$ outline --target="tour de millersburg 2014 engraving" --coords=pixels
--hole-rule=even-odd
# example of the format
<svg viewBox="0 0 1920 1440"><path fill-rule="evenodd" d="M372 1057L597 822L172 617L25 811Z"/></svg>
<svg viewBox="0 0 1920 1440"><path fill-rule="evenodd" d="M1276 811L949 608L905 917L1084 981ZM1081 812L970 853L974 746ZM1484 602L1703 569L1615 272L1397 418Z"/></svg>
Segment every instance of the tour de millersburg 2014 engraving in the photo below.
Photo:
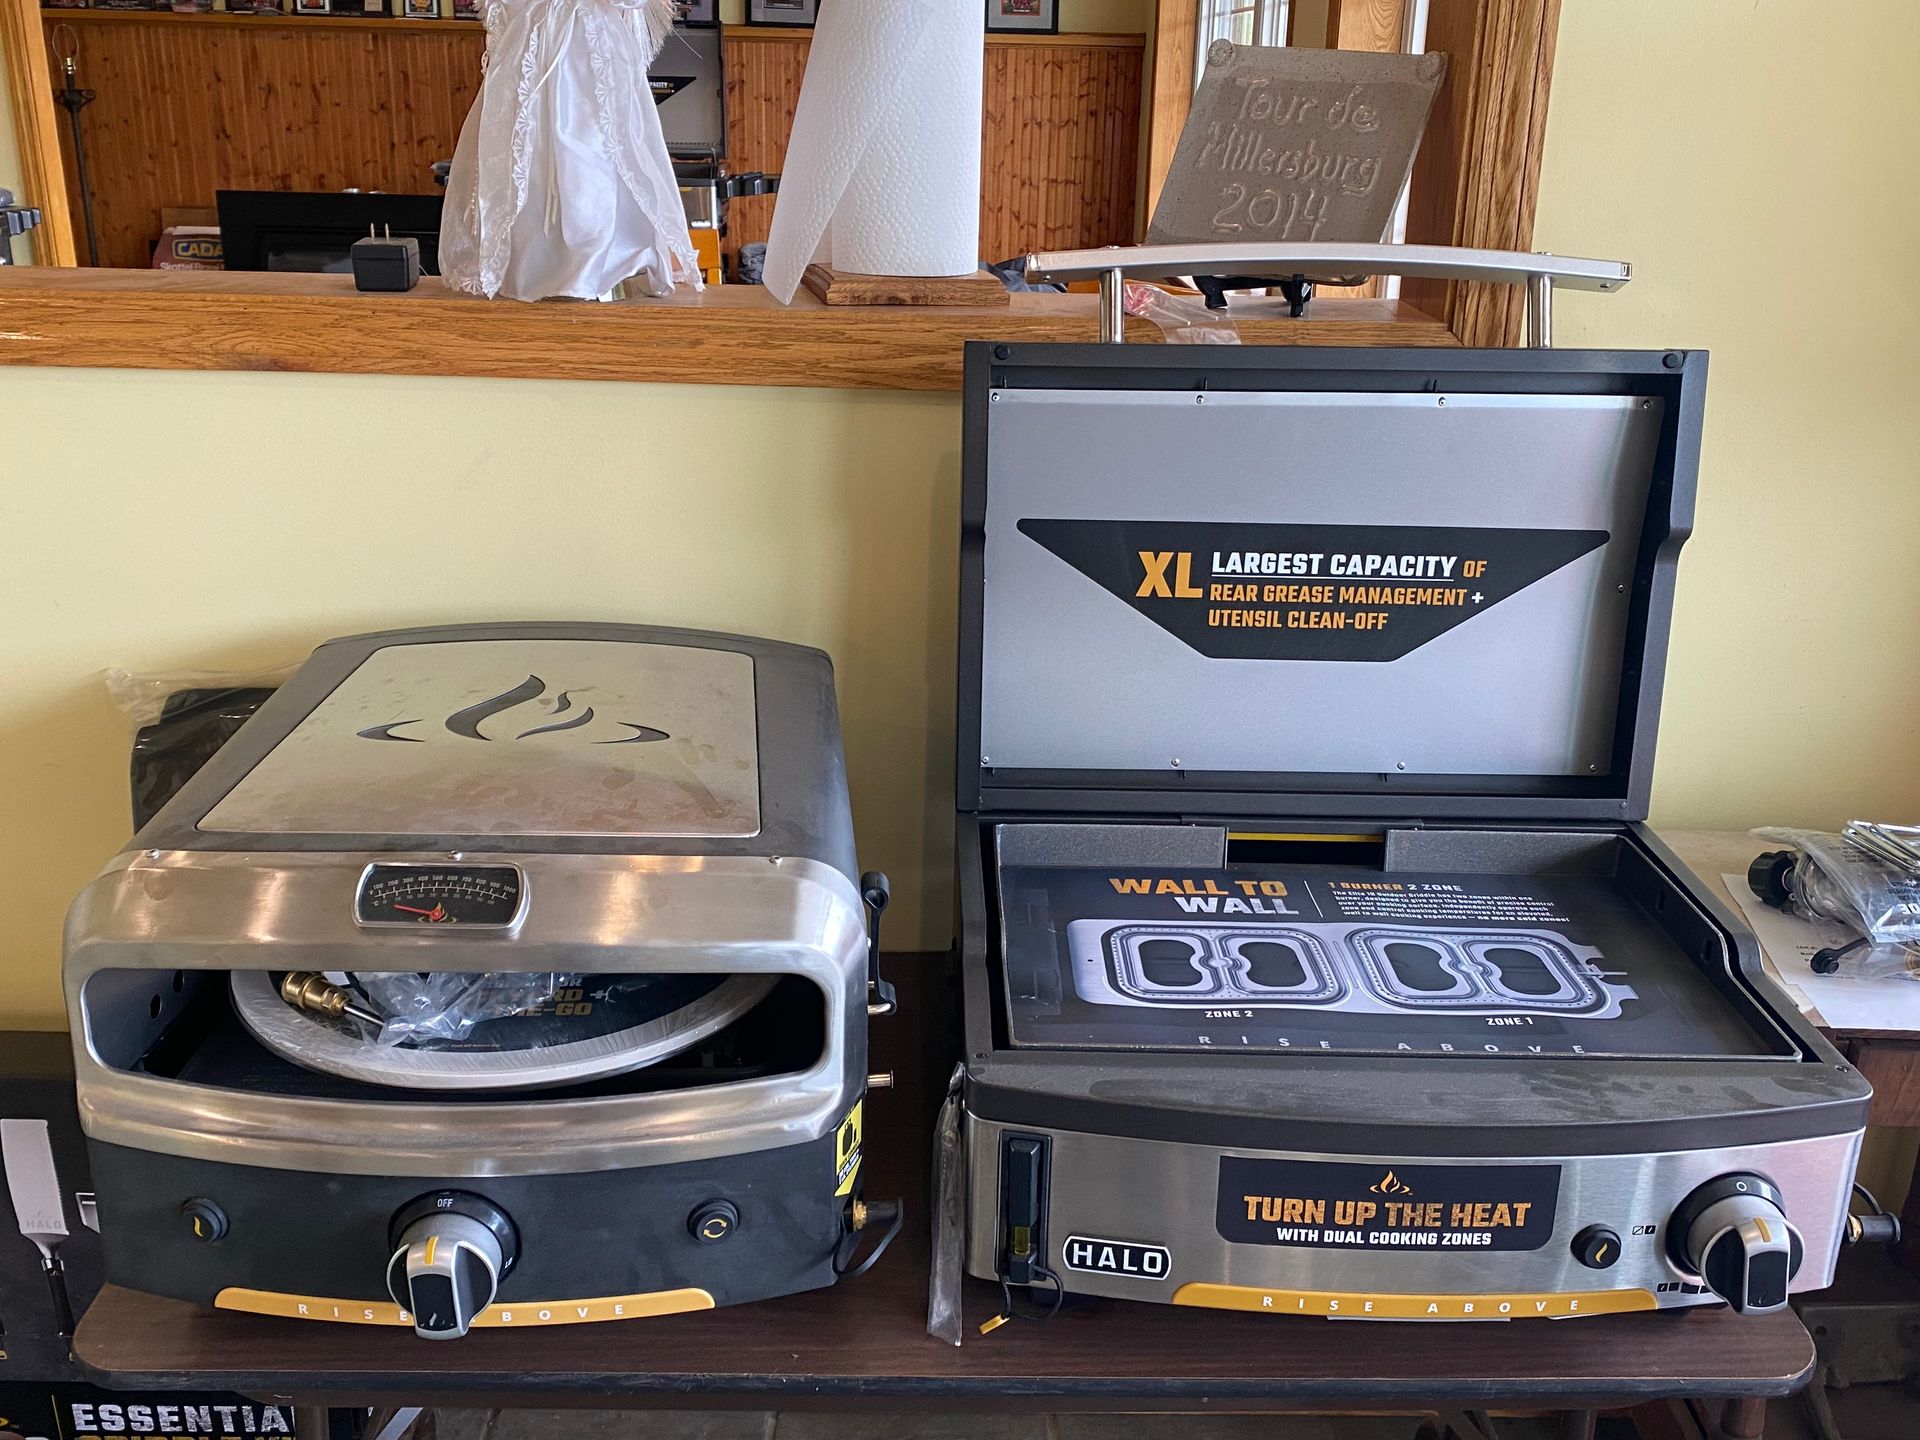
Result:
<svg viewBox="0 0 1920 1440"><path fill-rule="evenodd" d="M1150 241L1243 239L1269 241L1377 241L1385 230L1446 64L1443 57L1215 45L1197 92L1149 232Z"/></svg>
<svg viewBox="0 0 1920 1440"><path fill-rule="evenodd" d="M1199 157L1203 168L1225 174L1298 182L1305 189L1253 188L1239 182L1226 185L1210 225L1217 234L1236 234L1250 228L1280 239L1319 239L1335 192L1355 197L1371 195L1382 174L1379 147L1364 142L1380 130L1380 114L1359 84L1329 102L1314 94L1278 87L1266 76L1236 75L1231 82L1241 101L1232 119L1210 121Z"/></svg>

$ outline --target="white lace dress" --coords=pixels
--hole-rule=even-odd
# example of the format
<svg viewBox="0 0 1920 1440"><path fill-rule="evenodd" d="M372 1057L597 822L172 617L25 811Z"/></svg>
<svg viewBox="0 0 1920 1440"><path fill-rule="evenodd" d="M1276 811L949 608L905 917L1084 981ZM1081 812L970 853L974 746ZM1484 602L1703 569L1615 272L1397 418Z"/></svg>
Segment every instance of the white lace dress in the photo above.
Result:
<svg viewBox="0 0 1920 1440"><path fill-rule="evenodd" d="M680 283L700 284L696 259L646 71L672 26L673 0L489 0L484 13L488 39L481 89L463 125L449 176L439 254L442 275L451 287L470 293L527 300L555 297L595 298L638 276L651 294L665 295Z"/></svg>

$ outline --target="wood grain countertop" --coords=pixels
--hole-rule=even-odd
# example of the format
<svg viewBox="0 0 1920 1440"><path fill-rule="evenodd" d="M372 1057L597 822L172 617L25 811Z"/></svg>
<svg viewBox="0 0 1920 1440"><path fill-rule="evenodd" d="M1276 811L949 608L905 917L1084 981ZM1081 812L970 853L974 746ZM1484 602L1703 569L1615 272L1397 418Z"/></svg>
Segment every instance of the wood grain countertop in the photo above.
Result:
<svg viewBox="0 0 1920 1440"><path fill-rule="evenodd" d="M964 341L1091 342L1098 336L1094 295L1021 292L998 307L827 307L804 292L783 308L760 286L727 286L621 303L488 301L454 293L432 276L405 294L361 294L346 275L0 267L0 364L56 366L568 379L912 390L958 390ZM1400 301L1335 299L1316 302L1302 319L1288 318L1281 300L1237 301L1232 313L1245 344L1453 346L1458 343L1442 322ZM1158 342L1160 333L1146 321L1131 320L1129 342Z"/></svg>

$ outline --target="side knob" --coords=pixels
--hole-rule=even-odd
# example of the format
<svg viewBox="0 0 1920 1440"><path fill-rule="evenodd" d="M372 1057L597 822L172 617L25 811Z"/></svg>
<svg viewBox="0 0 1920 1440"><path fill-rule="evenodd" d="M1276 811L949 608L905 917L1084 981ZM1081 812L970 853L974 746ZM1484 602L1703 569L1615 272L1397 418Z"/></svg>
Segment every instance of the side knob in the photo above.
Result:
<svg viewBox="0 0 1920 1440"><path fill-rule="evenodd" d="M482 1197L462 1192L444 1192L420 1197L397 1212L390 1225L391 1254L387 1274L388 1291L396 1303L412 1315L417 1335L431 1339L455 1339L465 1334L479 1313L492 1303L501 1282L517 1260L518 1234L506 1213Z"/></svg>
<svg viewBox="0 0 1920 1440"><path fill-rule="evenodd" d="M1699 1276L1704 1284L1738 1313L1768 1313L1787 1305L1789 1283L1801 1266L1805 1251L1800 1233L1786 1218L1784 1200L1776 1186L1759 1175L1740 1173L1720 1177L1694 1190L1676 1210L1668 1226L1669 1253L1678 1266Z"/></svg>

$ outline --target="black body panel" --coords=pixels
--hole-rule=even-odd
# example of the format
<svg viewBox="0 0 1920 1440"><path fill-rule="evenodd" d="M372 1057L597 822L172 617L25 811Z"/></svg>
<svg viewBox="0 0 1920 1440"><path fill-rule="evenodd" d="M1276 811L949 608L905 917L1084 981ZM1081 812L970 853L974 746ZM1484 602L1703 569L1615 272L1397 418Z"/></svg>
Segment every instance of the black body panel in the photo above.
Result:
<svg viewBox="0 0 1920 1440"><path fill-rule="evenodd" d="M707 1290L720 1305L829 1286L847 1199L835 1196L835 1136L804 1144L680 1164L562 1175L444 1179L304 1173L192 1160L95 1142L90 1147L111 1283L209 1306L224 1287L385 1303L390 1220L407 1202L439 1189L480 1194L511 1216L521 1235L520 1257L499 1288L501 1305L637 1294L692 1287ZM737 1205L740 1221L724 1242L701 1244L689 1230L689 1216L715 1199ZM228 1217L229 1231L214 1244L198 1241L180 1207L192 1199L212 1200Z"/></svg>

